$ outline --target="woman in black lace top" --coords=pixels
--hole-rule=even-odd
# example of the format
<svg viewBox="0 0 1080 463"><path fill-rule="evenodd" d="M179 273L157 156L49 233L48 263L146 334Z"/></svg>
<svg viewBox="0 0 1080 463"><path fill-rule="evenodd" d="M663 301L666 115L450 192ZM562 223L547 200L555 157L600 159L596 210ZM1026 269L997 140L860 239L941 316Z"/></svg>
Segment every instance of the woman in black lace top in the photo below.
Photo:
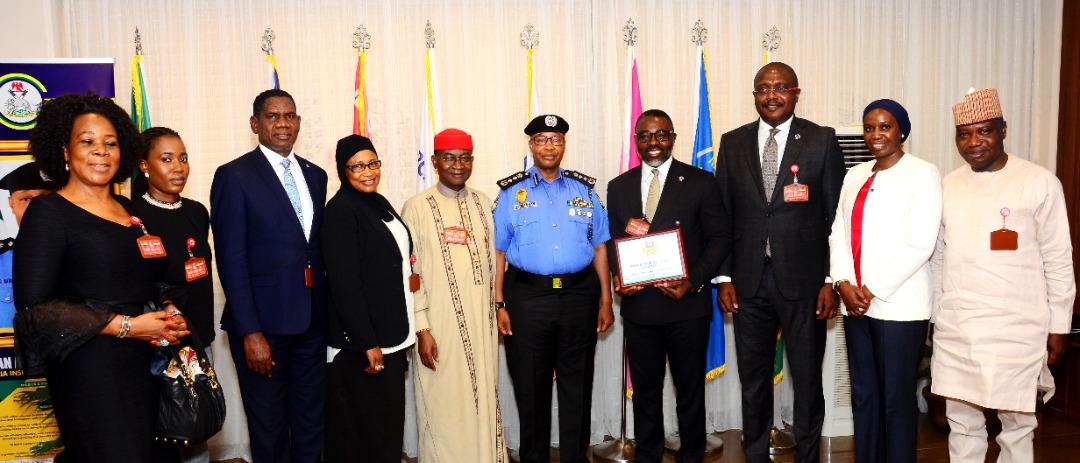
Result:
<svg viewBox="0 0 1080 463"><path fill-rule="evenodd" d="M136 240L144 236L143 228L134 225L129 201L112 193L112 183L121 181L133 167L140 140L127 114L110 100L93 95L65 95L44 103L29 144L41 171L62 187L56 193L31 202L21 225L13 267L17 345L28 373L44 368L65 449L55 461L148 462L176 461L177 450L155 446L153 436L155 426L158 389L149 367L155 345L167 345L188 334L184 320L166 298L158 284L166 267L166 259L143 253Z"/></svg>

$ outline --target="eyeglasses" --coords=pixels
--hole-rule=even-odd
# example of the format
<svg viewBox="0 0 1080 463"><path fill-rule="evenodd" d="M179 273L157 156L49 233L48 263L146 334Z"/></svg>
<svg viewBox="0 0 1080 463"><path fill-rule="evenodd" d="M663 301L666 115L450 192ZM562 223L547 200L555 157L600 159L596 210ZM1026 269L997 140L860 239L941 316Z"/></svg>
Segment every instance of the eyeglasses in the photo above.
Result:
<svg viewBox="0 0 1080 463"><path fill-rule="evenodd" d="M448 165L452 165L459 162L464 165L471 165L474 159L473 155L469 154L456 155L445 154L440 156L436 156L436 159L442 163Z"/></svg>
<svg viewBox="0 0 1080 463"><path fill-rule="evenodd" d="M639 143L647 143L651 138L655 138L658 142L667 142L673 140L676 134L672 131L661 130L653 132L640 131L635 134L635 140Z"/></svg>
<svg viewBox="0 0 1080 463"><path fill-rule="evenodd" d="M542 146L550 141L552 145L557 146L562 146L565 142L565 137L558 135L547 136L540 135L533 137L530 141L534 144Z"/></svg>
<svg viewBox="0 0 1080 463"><path fill-rule="evenodd" d="M358 162L354 164L344 166L351 172L357 174L362 173L364 170L369 169L373 171L378 171L381 167L382 164L381 160L374 160L367 163L362 162Z"/></svg>
<svg viewBox="0 0 1080 463"><path fill-rule="evenodd" d="M756 88L751 92L756 96L766 96L770 93L774 93L782 95L787 95L787 94L800 91L799 86L789 87L782 85L775 88L770 88L763 86Z"/></svg>

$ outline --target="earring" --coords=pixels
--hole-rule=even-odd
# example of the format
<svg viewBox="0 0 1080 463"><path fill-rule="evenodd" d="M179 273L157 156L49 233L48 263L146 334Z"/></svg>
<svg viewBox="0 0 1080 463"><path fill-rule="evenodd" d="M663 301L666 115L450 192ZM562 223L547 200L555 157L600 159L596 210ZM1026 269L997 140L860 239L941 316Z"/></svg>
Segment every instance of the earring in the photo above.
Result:
<svg viewBox="0 0 1080 463"><path fill-rule="evenodd" d="M143 172L144 176L144 177L149 178L149 176L148 172Z"/></svg>
<svg viewBox="0 0 1080 463"><path fill-rule="evenodd" d="M64 170L67 171L69 170L69 161L65 160L64 166Z"/></svg>

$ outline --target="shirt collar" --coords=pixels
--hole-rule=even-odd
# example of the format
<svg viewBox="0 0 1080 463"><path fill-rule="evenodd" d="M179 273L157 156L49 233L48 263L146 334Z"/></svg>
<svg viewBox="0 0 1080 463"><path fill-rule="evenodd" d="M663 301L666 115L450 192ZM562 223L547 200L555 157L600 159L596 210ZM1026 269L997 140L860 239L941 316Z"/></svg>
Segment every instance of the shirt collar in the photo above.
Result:
<svg viewBox="0 0 1080 463"><path fill-rule="evenodd" d="M460 191L456 191L448 187L440 182L436 182L436 188L439 193L445 197L451 199L460 199L464 197L467 193L468 187L463 187Z"/></svg>
<svg viewBox="0 0 1080 463"><path fill-rule="evenodd" d="M287 157L283 157L262 144L259 144L259 148L270 164L276 169L281 163L281 159L290 159L290 166L297 165L297 159L294 152L291 151Z"/></svg>
<svg viewBox="0 0 1080 463"><path fill-rule="evenodd" d="M532 165L526 170L526 174L532 179L532 186L538 186L542 182L544 182L543 175L535 165ZM552 180L552 184L556 183L559 179L563 177L564 169L560 167L558 170L557 176Z"/></svg>
<svg viewBox="0 0 1080 463"><path fill-rule="evenodd" d="M776 135L781 135L789 132L791 126L794 118L794 114L786 120L780 124L774 127L780 131ZM759 134L763 133L767 136L770 128L774 128L762 119L759 119L759 126L758 130Z"/></svg>
<svg viewBox="0 0 1080 463"><path fill-rule="evenodd" d="M658 169L658 177L660 181L664 181L668 174L673 163L673 156L671 156L660 165L655 168ZM647 182L651 181L651 171L654 167L647 165L649 164L641 163L642 173L642 181Z"/></svg>

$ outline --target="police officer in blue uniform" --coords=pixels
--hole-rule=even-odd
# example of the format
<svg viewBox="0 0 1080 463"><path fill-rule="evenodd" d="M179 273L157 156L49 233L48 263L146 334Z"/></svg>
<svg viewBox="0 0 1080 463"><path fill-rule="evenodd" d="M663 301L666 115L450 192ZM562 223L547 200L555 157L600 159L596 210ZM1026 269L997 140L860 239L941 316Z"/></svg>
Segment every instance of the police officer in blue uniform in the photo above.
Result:
<svg viewBox="0 0 1080 463"><path fill-rule="evenodd" d="M596 179L561 167L569 124L558 115L542 115L533 119L524 129L535 166L498 181L501 190L494 211L496 259L495 293L498 327L504 339L521 425L519 455L522 463L547 463L549 459L552 378L556 380L559 406L560 461L586 463L586 451L589 443L594 353L598 333L605 331L614 323L606 245L610 237L607 214L594 188Z"/></svg>

